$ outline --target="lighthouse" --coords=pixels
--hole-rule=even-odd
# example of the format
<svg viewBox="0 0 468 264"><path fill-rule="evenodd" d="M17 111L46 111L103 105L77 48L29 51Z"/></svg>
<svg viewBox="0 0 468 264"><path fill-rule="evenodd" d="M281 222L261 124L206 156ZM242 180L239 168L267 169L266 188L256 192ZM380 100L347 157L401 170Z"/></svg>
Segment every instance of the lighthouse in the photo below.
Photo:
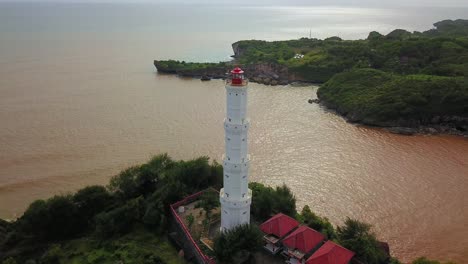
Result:
<svg viewBox="0 0 468 264"><path fill-rule="evenodd" d="M224 121L225 139L225 153L223 157L223 187L220 191L221 215L221 231L223 232L231 229L237 226L250 223L250 209L252 193L248 187L249 177L250 156L248 153L248 132L250 125L249 119L247 117L248 82L244 77L243 70L237 67L231 71L230 77L226 81L226 117Z"/></svg>

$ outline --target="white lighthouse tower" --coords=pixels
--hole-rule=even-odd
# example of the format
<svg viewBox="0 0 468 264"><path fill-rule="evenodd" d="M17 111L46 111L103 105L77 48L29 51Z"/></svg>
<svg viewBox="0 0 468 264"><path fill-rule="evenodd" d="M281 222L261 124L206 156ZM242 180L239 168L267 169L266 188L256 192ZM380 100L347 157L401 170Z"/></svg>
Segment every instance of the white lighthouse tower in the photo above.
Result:
<svg viewBox="0 0 468 264"><path fill-rule="evenodd" d="M223 158L223 164L224 172L223 187L220 191L221 215L221 231L227 231L239 225L250 223L250 209L252 194L251 190L248 188L249 176L250 155L248 153L248 132L250 125L247 115L248 81L244 78L243 71L237 66L231 73L230 77L226 82L226 117L224 121L225 137L225 154Z"/></svg>

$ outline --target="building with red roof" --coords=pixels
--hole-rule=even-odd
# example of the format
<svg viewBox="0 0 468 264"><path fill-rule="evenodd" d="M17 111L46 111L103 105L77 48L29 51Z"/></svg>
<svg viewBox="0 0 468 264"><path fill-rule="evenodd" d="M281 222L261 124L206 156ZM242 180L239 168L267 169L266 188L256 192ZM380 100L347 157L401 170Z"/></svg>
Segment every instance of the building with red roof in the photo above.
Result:
<svg viewBox="0 0 468 264"><path fill-rule="evenodd" d="M301 226L286 237L282 242L285 247L287 247L287 252L286 250L285 255L289 257L289 263L303 263L306 254L319 246L320 244L325 238L321 233L306 226Z"/></svg>
<svg viewBox="0 0 468 264"><path fill-rule="evenodd" d="M281 248L279 241L289 233L299 226L299 222L292 218L286 215L279 213L266 221L260 225L260 229L265 233L264 239L266 243L264 248L272 253L276 254Z"/></svg>
<svg viewBox="0 0 468 264"><path fill-rule="evenodd" d="M308 260L307 258L306 264L348 264L355 254L355 253L334 243L328 240L324 245L317 250Z"/></svg>

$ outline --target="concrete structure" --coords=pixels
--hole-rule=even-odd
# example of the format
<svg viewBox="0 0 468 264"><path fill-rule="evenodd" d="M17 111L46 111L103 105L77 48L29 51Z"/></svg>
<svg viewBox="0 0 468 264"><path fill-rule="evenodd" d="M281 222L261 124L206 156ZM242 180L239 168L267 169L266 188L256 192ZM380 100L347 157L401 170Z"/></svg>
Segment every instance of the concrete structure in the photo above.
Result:
<svg viewBox="0 0 468 264"><path fill-rule="evenodd" d="M225 153L223 157L223 166L224 170L223 183L223 187L220 191L221 215L221 231L224 232L242 224L250 224L250 209L252 193L248 187L249 177L250 156L248 154L248 132L250 125L247 115L248 81L244 78L243 71L237 67L231 71L231 75L226 82L226 117L224 121L225 137Z"/></svg>

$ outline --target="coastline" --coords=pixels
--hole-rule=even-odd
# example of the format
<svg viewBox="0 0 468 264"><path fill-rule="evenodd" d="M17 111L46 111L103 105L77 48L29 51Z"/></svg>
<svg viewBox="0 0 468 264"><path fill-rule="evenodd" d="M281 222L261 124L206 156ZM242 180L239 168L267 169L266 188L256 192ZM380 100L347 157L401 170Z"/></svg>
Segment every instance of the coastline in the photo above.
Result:
<svg viewBox="0 0 468 264"><path fill-rule="evenodd" d="M468 131L462 131L456 127L458 121L460 125L464 125L468 124L468 118L456 116L437 116L431 119L431 123L422 123L417 120L404 120L404 119L392 121L382 122L362 117L356 114L340 111L340 108L318 98L316 99L310 99L307 101L311 104L317 104L329 111L340 116L348 122L353 124L367 126L369 127L382 128L391 133L409 136L416 135L446 135L459 136L468 138Z"/></svg>

